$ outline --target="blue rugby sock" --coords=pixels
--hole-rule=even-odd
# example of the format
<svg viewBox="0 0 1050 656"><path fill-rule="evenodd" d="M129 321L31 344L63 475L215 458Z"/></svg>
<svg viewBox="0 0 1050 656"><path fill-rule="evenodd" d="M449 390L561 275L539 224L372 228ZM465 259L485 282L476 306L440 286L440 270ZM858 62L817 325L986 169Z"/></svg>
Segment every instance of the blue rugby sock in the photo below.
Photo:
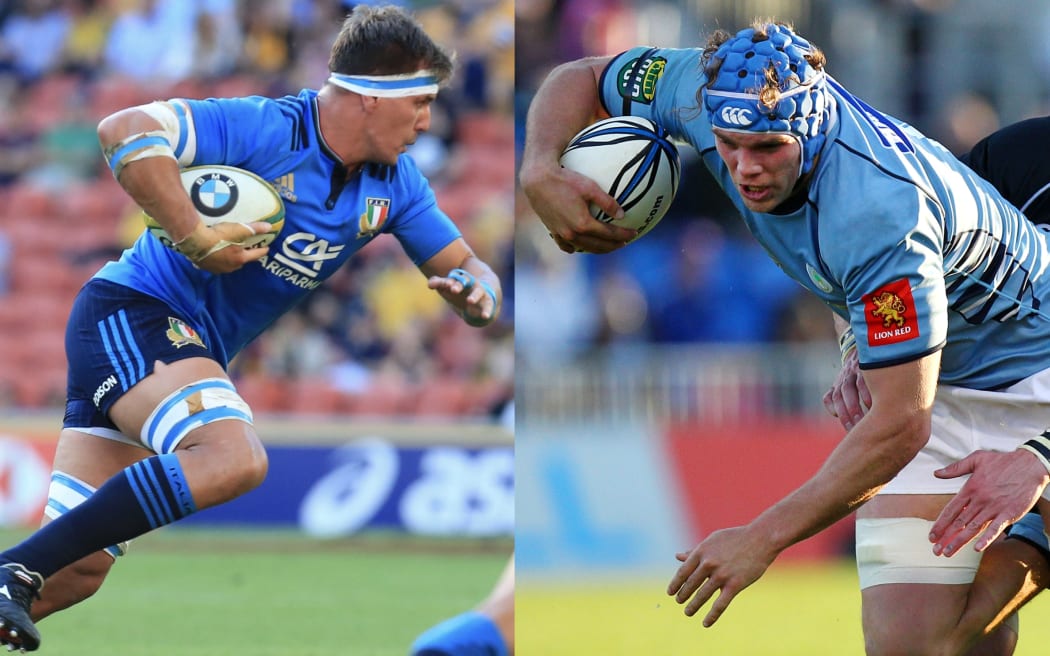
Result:
<svg viewBox="0 0 1050 656"><path fill-rule="evenodd" d="M46 525L22 542L0 554L0 563L17 562L47 578L63 567L104 548L138 536L187 516L197 510L175 453L151 457L132 465L110 479L85 501Z"/></svg>
<svg viewBox="0 0 1050 656"><path fill-rule="evenodd" d="M420 635L412 645L412 656L507 656L508 652L506 644L496 625L489 617L474 611L470 611L441 622Z"/></svg>

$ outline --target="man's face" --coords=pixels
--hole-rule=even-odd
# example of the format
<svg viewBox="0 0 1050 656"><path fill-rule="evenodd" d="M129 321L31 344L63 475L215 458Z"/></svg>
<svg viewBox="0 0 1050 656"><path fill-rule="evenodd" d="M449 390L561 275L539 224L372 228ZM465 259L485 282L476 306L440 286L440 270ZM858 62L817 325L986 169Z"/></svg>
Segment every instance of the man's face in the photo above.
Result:
<svg viewBox="0 0 1050 656"><path fill-rule="evenodd" d="M396 164L399 155L405 152L408 146L415 142L419 134L429 129L431 117L431 106L437 96L430 94L395 98L378 98L376 107L371 119L371 125L368 131L371 149L371 160L390 165Z"/></svg>
<svg viewBox="0 0 1050 656"><path fill-rule="evenodd" d="M790 197L799 177L801 150L798 140L788 134L774 133L742 133L713 128L717 151L727 165L735 185L747 208L754 212L765 213L770 212Z"/></svg>

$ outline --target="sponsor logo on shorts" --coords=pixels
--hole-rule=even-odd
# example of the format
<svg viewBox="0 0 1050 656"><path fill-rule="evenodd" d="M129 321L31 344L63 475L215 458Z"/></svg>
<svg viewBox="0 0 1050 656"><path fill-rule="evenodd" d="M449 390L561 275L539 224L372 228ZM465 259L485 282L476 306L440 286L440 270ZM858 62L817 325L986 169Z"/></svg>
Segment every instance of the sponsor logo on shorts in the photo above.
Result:
<svg viewBox="0 0 1050 656"><path fill-rule="evenodd" d="M896 343L916 338L920 336L911 287L907 278L903 278L882 287L863 297L868 335L869 346L878 346Z"/></svg>
<svg viewBox="0 0 1050 656"><path fill-rule="evenodd" d="M358 239L372 237L378 233L387 219L389 213L391 201L386 198L374 198L370 197L366 199L366 210L359 218L359 231L356 235Z"/></svg>
<svg viewBox="0 0 1050 656"><path fill-rule="evenodd" d="M617 89L620 96L635 102L646 104L651 104L655 96L656 85L665 70L667 60L662 57L654 56L640 60L636 58L626 63L621 69L617 81Z"/></svg>
<svg viewBox="0 0 1050 656"><path fill-rule="evenodd" d="M105 396L106 394L118 384L118 381L115 375L111 374L96 388L93 397L93 404L99 409L101 401Z"/></svg>
<svg viewBox="0 0 1050 656"><path fill-rule="evenodd" d="M205 348L203 341L197 332L185 322L177 318L169 317L169 329L165 332L168 338L177 349L188 345L193 345Z"/></svg>

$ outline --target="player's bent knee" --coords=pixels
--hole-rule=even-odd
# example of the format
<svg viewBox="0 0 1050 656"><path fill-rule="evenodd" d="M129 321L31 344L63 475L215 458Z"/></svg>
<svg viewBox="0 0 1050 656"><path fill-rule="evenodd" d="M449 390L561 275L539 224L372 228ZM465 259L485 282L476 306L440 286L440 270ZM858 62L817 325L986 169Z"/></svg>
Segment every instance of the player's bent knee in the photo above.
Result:
<svg viewBox="0 0 1050 656"><path fill-rule="evenodd" d="M924 584L968 584L973 582L982 554L972 549L963 549L950 558L934 555L927 537L934 522L920 518L902 517L898 518L864 518L856 520L856 556L861 590L874 585L897 583Z"/></svg>
<svg viewBox="0 0 1050 656"><path fill-rule="evenodd" d="M250 448L248 454L240 460L236 471L232 473L234 485L237 489L238 494L242 494L257 488L264 480L268 472L268 459L264 450L260 448Z"/></svg>

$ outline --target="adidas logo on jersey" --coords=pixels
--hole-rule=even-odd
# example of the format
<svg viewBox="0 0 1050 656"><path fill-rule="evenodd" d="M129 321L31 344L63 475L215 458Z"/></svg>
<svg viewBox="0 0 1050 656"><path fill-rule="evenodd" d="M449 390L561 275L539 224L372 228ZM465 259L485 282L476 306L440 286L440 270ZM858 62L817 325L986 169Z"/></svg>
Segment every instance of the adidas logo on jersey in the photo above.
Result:
<svg viewBox="0 0 1050 656"><path fill-rule="evenodd" d="M272 185L281 197L290 202L297 202L297 197L294 191L294 173L289 173L279 177L271 182Z"/></svg>

